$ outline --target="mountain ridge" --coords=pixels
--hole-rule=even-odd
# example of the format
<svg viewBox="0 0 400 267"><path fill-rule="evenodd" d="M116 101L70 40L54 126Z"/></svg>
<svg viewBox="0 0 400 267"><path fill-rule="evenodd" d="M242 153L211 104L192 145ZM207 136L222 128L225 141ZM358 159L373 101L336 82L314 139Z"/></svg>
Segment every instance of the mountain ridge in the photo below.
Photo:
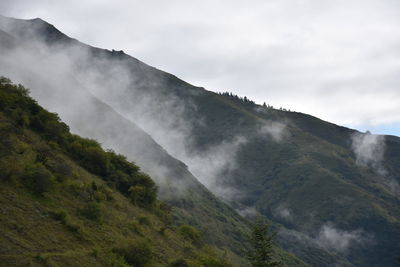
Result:
<svg viewBox="0 0 400 267"><path fill-rule="evenodd" d="M297 243L294 247L283 231L280 240L285 248L295 251L297 256L316 266L339 263L351 265L374 266L379 263L392 264L399 249L395 241L398 236L399 223L398 196L389 190L391 181L395 190L399 179L399 137L385 136L382 141L379 136L363 134L357 131L323 121L310 115L277 110L256 105L247 100L217 94L189 84L171 75L148 66L136 59L117 51L104 51L100 49L95 51L87 58L74 60L78 70L88 76L92 75L91 80L83 80L89 85L101 85L93 94L130 120L136 122L170 153L185 162L200 180L218 195L228 201L237 209L250 208L270 218L275 223L285 226L289 231L301 233L313 241L310 251L308 245L294 235ZM373 158L364 158L356 153L354 140L358 140L361 147L372 144L377 149L378 161ZM349 241L342 248L328 234L333 234L338 238ZM373 243L358 236L363 235L374 235L374 242L382 245L379 249ZM330 260L321 257L322 250L333 255ZM207 166L215 172L204 174L202 166ZM220 165L212 165L220 160Z"/></svg>

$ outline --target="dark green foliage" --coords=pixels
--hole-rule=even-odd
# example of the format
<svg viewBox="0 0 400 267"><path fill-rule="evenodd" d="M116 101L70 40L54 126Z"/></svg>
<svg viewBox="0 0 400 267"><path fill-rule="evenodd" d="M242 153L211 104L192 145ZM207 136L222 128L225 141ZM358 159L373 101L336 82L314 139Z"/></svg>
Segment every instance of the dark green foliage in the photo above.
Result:
<svg viewBox="0 0 400 267"><path fill-rule="evenodd" d="M109 164L106 153L102 150L100 145L97 141L89 139L84 139L75 135L71 135L69 139L69 143L68 148L69 152L77 159L80 161L83 166L91 172L102 177L107 175Z"/></svg>
<svg viewBox="0 0 400 267"><path fill-rule="evenodd" d="M155 193L153 187L146 186L142 185L134 185L136 186L131 186L129 189L130 197L132 201L135 205L147 203L154 203L155 199Z"/></svg>
<svg viewBox="0 0 400 267"><path fill-rule="evenodd" d="M143 240L138 240L140 241L132 241L113 249L114 252L123 257L125 261L129 264L133 266L139 266L137 267L143 266L151 261L153 256L152 253L152 249L150 245L147 241Z"/></svg>
<svg viewBox="0 0 400 267"><path fill-rule="evenodd" d="M108 182L109 184L117 189L126 196L131 198L133 203L137 205L145 206L154 205L156 198L157 188L153 180L147 175L139 171L139 167L127 161L125 157L116 154L112 151L105 152L95 140L85 139L75 135L71 135L69 141L70 144L68 150L76 159L80 161L83 166L93 173L98 175Z"/></svg>
<svg viewBox="0 0 400 267"><path fill-rule="evenodd" d="M245 104L255 105L255 102L249 99L245 96L243 97L239 97L239 96L234 94L231 92L221 92L223 93L218 93L218 94L223 96L228 97L232 100L236 102L241 102Z"/></svg>
<svg viewBox="0 0 400 267"><path fill-rule="evenodd" d="M57 180L62 181L72 175L72 169L70 165L65 162L61 159L59 159L49 164L49 169L56 175L57 179Z"/></svg>
<svg viewBox="0 0 400 267"><path fill-rule="evenodd" d="M77 223L73 221L67 212L67 211L61 209L56 211L50 212L50 214L54 219L58 221L62 224L70 231L78 234L82 234L83 231L81 226Z"/></svg>
<svg viewBox="0 0 400 267"><path fill-rule="evenodd" d="M6 181L11 181L15 179L16 177L20 177L21 175L24 171L24 167L23 162L16 157L12 156L7 156L0 159L0 178L5 180Z"/></svg>
<svg viewBox="0 0 400 267"><path fill-rule="evenodd" d="M150 226L151 224L151 223L148 217L143 216L139 216L137 220L138 220L139 224L144 225Z"/></svg>
<svg viewBox="0 0 400 267"><path fill-rule="evenodd" d="M232 267L232 263L231 265L227 260L223 259L213 256L205 256L201 259L201 263L206 267Z"/></svg>
<svg viewBox="0 0 400 267"><path fill-rule="evenodd" d="M68 214L65 210L60 210L58 211L52 212L51 214L54 218L55 219L59 221L63 224L65 225L67 224Z"/></svg>
<svg viewBox="0 0 400 267"><path fill-rule="evenodd" d="M168 265L170 266L168 267L190 267L190 266L185 259L180 259L176 260Z"/></svg>
<svg viewBox="0 0 400 267"><path fill-rule="evenodd" d="M141 172L139 167L132 163L128 162L124 156L116 154L112 151L104 151L96 140L82 138L69 132L69 127L61 121L57 114L48 112L37 104L33 99L28 96L29 91L20 85L13 85L10 80L0 76L0 111L12 117L22 126L26 126L40 134L43 138L52 143L52 146L58 147L67 153L81 164L81 166L94 174L99 176L126 196L131 198L133 203L142 206L152 206L156 202L157 188L153 180L147 175ZM37 147L36 162L44 165L54 172L60 181L71 174L71 170L68 165L60 161L49 163L47 154L50 149L48 145L44 144ZM50 189L53 180L44 169L39 167L35 174L32 170L28 170L27 177L31 181L30 185L37 193L41 194ZM9 169L5 176L9 178L14 170ZM37 172L41 172L42 176L32 179L32 175L37 175ZM37 183L34 180L44 179ZM40 189L40 184L44 185Z"/></svg>
<svg viewBox="0 0 400 267"><path fill-rule="evenodd" d="M223 256L216 254L216 252L215 251L209 248L207 248L200 252L200 262L202 266L209 267L233 267L233 266L227 259L227 258L226 254L222 255Z"/></svg>
<svg viewBox="0 0 400 267"><path fill-rule="evenodd" d="M279 262L275 260L273 249L273 240L274 236L269 233L269 225L264 223L260 221L253 226L253 230L251 234L250 242L253 248L248 252L248 258L251 263L253 267L268 267L279 266Z"/></svg>
<svg viewBox="0 0 400 267"><path fill-rule="evenodd" d="M100 204L95 202L92 202L88 204L81 210L81 214L87 218L94 221L99 222L101 222L103 218L103 212L102 208Z"/></svg>
<svg viewBox="0 0 400 267"><path fill-rule="evenodd" d="M140 234L141 234L141 228L138 222L134 221L130 222L128 225L129 229L135 233Z"/></svg>
<svg viewBox="0 0 400 267"><path fill-rule="evenodd" d="M1 260L7 266L53 265L72 266L128 266L127 262L134 266L163 266L177 258L187 258L191 266L216 266L214 256L197 253L204 249L204 244L191 244L185 240L175 227L171 227L171 206L156 200L156 187L153 181L134 164L127 161L126 158L111 151L104 151L97 142L72 135L67 131L55 138L56 133L50 133L51 121L55 122L59 118L54 114L42 112L40 107L26 95L27 91L10 84L0 88L0 101L12 99L12 105L0 106L0 176L7 178L1 181L3 212L8 213L1 221L3 252ZM39 194L45 194L46 199L39 199L20 187L21 183ZM136 207L113 189L116 189L135 203L146 208ZM112 250L116 240L124 244ZM147 241L126 241L136 240L140 237L145 237ZM25 100L32 105L27 109L24 105ZM149 245L150 240L156 245L153 250ZM13 176L15 183L6 180ZM21 121L11 116L26 118ZM52 181L50 186L43 181ZM101 224L92 223L86 219L92 220ZM103 211L107 216L103 220ZM130 221L136 217L139 221ZM34 257L39 251L40 257Z"/></svg>
<svg viewBox="0 0 400 267"><path fill-rule="evenodd" d="M45 193L50 191L54 188L55 184L55 179L51 172L46 169L41 163L37 163L27 166L22 176L22 180L23 184L27 186L31 190L35 193L39 195L43 195Z"/></svg>
<svg viewBox="0 0 400 267"><path fill-rule="evenodd" d="M201 241L202 237L202 236L199 230L198 230L194 227L187 225L183 225L179 227L179 231L183 237L184 236L187 239L193 242L197 243Z"/></svg>

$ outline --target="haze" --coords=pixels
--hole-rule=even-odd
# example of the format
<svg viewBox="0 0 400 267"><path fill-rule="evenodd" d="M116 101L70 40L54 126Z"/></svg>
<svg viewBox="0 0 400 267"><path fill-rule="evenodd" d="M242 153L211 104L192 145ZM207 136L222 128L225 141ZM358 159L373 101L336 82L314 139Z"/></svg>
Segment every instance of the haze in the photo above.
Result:
<svg viewBox="0 0 400 267"><path fill-rule="evenodd" d="M310 114L338 124L379 133L400 135L400 89L398 91L400 64L399 2L390 0L350 1L319 1L315 0L265 1L258 0L249 2L235 1L153 1L61 1L39 0L35 1L7 0L0 3L0 13L4 15L25 18L39 17L51 23L70 36L92 45L110 49L121 49L151 65L169 72L193 84L215 91L231 91L261 103L265 102L277 108L281 107Z"/></svg>

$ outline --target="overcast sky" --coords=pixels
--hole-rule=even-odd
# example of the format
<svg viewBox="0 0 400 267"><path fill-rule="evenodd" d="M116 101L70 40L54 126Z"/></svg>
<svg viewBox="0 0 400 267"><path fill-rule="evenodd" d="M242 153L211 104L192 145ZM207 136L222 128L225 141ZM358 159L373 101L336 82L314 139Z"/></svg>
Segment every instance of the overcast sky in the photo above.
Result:
<svg viewBox="0 0 400 267"><path fill-rule="evenodd" d="M311 114L334 123L372 132L400 135L400 0L257 0L249 1L227 0L157 0L140 1L136 0L53 0L0 0L0 14L21 18L41 18L51 23L68 35L91 45L111 49L121 50L149 64L173 74L193 84L214 91L231 91L239 95L248 97L259 103L265 102L274 106Z"/></svg>

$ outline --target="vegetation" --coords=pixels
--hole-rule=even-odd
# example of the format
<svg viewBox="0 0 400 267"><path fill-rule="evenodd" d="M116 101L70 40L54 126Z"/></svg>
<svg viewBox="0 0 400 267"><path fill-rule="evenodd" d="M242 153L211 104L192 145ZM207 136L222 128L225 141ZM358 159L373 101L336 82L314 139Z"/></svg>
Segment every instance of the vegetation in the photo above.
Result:
<svg viewBox="0 0 400 267"><path fill-rule="evenodd" d="M248 258L253 267L272 267L280 265L276 258L274 254L273 246L273 242L274 236L269 233L269 228L268 224L264 223L260 220L253 226L253 230L251 236L251 241L252 249L248 253Z"/></svg>
<svg viewBox="0 0 400 267"><path fill-rule="evenodd" d="M183 236L187 239L193 241L191 242L199 243L201 240L201 233L195 228L189 225L183 225L179 227L179 230L182 236Z"/></svg>
<svg viewBox="0 0 400 267"><path fill-rule="evenodd" d="M124 69L136 79L134 93L143 93L143 97L158 96L162 104L172 97L183 111L178 121L192 122L191 141L187 151L193 151L197 154L230 142L240 135L248 141L239 147L235 159L235 167L222 171L218 181L222 187L228 187L241 192L241 197L230 205L252 207L273 221L271 226L280 225L281 229L303 234L312 239L317 238L322 225L329 222L345 233L362 229L365 236L373 236L372 242L352 243L345 252L314 246L295 236L277 236L278 242L312 265L319 266L391 266L397 264L395 259L400 253L399 239L400 220L399 199L397 194L388 186L388 182L400 182L400 138L386 135L383 166L389 175L383 178L372 169L358 166L351 148L351 138L355 131L329 123L305 114L274 109L268 105L259 106L246 99L224 94L216 94L191 85L169 74L150 67L127 55L89 47L69 38L50 25L43 22L44 28L37 37L63 44L73 41L76 48L89 49L94 61L73 61L83 66L80 70L83 75L100 70L99 77L117 78L110 65ZM248 229L247 223L201 186L194 186L180 197L166 198L173 207L172 213L174 221L179 225L186 224L193 225L203 233L204 241L218 245L221 249L225 246L228 252L240 255L238 247L249 247L244 234ZM12 111L5 116L13 124L9 126L3 118L0 131L11 134L11 138L0 139L2 145L0 163L4 172L4 181L17 184L17 188L29 188L21 183L21 174L27 166L26 157L34 164L36 156L21 151L33 150L24 138L12 138L21 127L13 127L14 123L25 126L30 124L32 117ZM183 165L170 157L149 140L145 145L155 149L160 156L163 166L173 166L171 184L175 181L194 181ZM59 186L76 176L76 163L83 164L79 158L73 159L68 150L57 141L50 141L64 151L63 155L74 162L71 175L52 174L61 183L42 195L30 190L36 202L54 196ZM123 137L122 131L110 131L108 125L102 122L104 117L119 118L100 108L88 114L82 114L93 129L92 134L98 131ZM133 112L141 98L123 89L120 94L113 90L113 99L125 113ZM68 190L81 200L90 198L92 191L89 180L71 185ZM284 123L284 138L277 143L262 129L274 123ZM165 121L162 112L157 112L157 98L146 110L154 114L154 120L162 126ZM136 185L123 186L124 197L130 197L134 208L142 207L137 194L130 194L129 189ZM51 172L52 160L38 155L38 161ZM109 166L98 169L104 182L109 175ZM290 266L296 265L296 259L285 255L286 264ZM182 258L189 263L186 257L175 255L168 264ZM15 154L2 153L9 147L15 148ZM44 154L45 150L35 147L33 154ZM131 226L138 218L133 217L125 222ZM75 219L75 210L67 210L70 217ZM140 232L145 233L146 225L140 224ZM19 21L20 28L31 21ZM148 206L157 210L157 202ZM161 232L168 237L170 229ZM66 80L72 76L64 75L61 80ZM99 227L105 227L92 221L87 220ZM38 130L42 127L40 123L35 123ZM101 200L103 205L113 202ZM130 192L141 192L140 187ZM176 192L172 189L169 193L174 196ZM57 127L48 130L58 132ZM114 188L119 185L108 182ZM56 137L49 132L50 139ZM93 118L100 118L93 123ZM40 138L45 138L43 131ZM156 227L153 219L151 225ZM190 243L183 239L179 241ZM286 211L282 217L282 210Z"/></svg>
<svg viewBox="0 0 400 267"><path fill-rule="evenodd" d="M160 197L173 206L170 217L163 215L159 218L163 220L173 219L175 225L191 224L201 231L205 243L213 244L223 251L238 264L247 264L243 259L243 248L248 246L247 238L248 226L247 222L225 203L213 195L191 174L183 163L169 155L167 151L163 150L155 141L132 122L127 120L99 99L85 94L79 94L80 100L88 101L93 104L87 109L85 104L74 110L76 115L73 122L77 132L94 137L103 142L107 140L106 136L114 138L118 141L118 152L126 155L134 160L140 154L141 165L150 171L152 166L168 170L169 174L162 185ZM74 70L85 76L86 71L93 73L100 70L100 77L113 78L115 73L108 73L111 65L126 67L142 80L138 85L149 85L147 92L158 86L168 97L188 85L170 75L149 67L123 53L118 53L88 46L68 37L51 25L39 19L29 20L8 19L4 18L4 23L11 23L20 29L35 28L35 40L43 40L47 46L57 45L56 51L60 51L72 44L77 50L81 49L88 53L89 57L81 58L68 57L74 62ZM41 88L31 88L52 96L52 100L59 101L59 107L64 110L76 105L77 92L85 92L87 88L77 81L73 72L62 72L54 79L48 80L47 74L39 72L32 73L27 76L43 81ZM108 185L114 188L118 185L107 182L104 192L93 192L89 182L71 184L68 190L81 199L104 201L98 198L107 196L107 201L112 201L114 194L109 194ZM124 187L125 195L133 198L130 200L138 206L149 207L159 214L157 201L149 206L140 204L141 195L129 193L143 193L138 186L127 193ZM31 42L31 38L27 38L19 31L10 30L9 34L16 37L12 47ZM15 70L24 73L34 66L26 66L17 61L1 62L5 64L10 63ZM133 107L140 97L134 96L133 100L127 93L124 98L129 107ZM83 164L91 164L91 162L80 158L73 159L71 155L65 155L76 163ZM99 176L105 181L108 165L104 168L92 168L96 172L105 172ZM61 182L72 175L56 175L52 173ZM140 136L140 143L132 142L131 136ZM157 231L168 235L169 229L161 227ZM26 54L37 55L35 50L26 49ZM282 253L283 258L292 260L293 256ZM196 92L190 88L182 91L190 94ZM186 190L181 190L182 183L188 186ZM62 80L68 83L58 84L56 80ZM153 83L154 79L160 79L161 83ZM36 61L45 64L39 56ZM148 107L163 106L154 103ZM72 86L66 81L75 81ZM57 159L53 163L64 162ZM50 49L49 58L54 51ZM152 76L152 81L145 80ZM121 66L122 61L128 64ZM129 224L137 219L129 220ZM96 185L103 185L97 181ZM212 139L214 135L208 135ZM158 175L155 171L152 175Z"/></svg>
<svg viewBox="0 0 400 267"><path fill-rule="evenodd" d="M171 224L171 207L156 198L157 188L149 176L141 172L139 167L111 151L104 151L96 141L79 137L70 133L67 125L61 122L57 115L46 111L28 96L28 90L19 85L13 85L8 79L0 78L0 203L1 207L0 220L0 260L4 266L24 265L66 266L167 266L179 259L191 266L230 266L228 260L217 250L204 243L194 244L193 240L199 240L200 232L189 226L178 229Z"/></svg>
<svg viewBox="0 0 400 267"><path fill-rule="evenodd" d="M11 84L9 80L4 77L0 79L1 92L0 90L0 111L14 119L20 126L29 128L33 130L49 143L47 145L42 143L35 149L36 157L34 165L27 166L23 176L27 186L31 188L35 193L42 194L50 190L54 184L54 177L48 169L52 170L60 177L70 174L69 167L58 161L51 165L48 159L51 150L50 146L57 148L78 162L81 167L105 180L109 186L116 189L126 196L131 198L134 205L147 206L155 205L157 188L153 180L147 175L141 172L139 167L132 163L128 162L124 156L116 154L112 151L104 151L96 140L82 138L69 132L69 127L60 120L57 114L51 113L39 106L33 99L28 96L28 91L20 85L16 86ZM7 171L12 173L14 167L10 166Z"/></svg>
<svg viewBox="0 0 400 267"><path fill-rule="evenodd" d="M360 166L352 149L352 137L356 131L329 123L308 115L260 106L244 100L240 100L228 93L217 94L203 90L202 93L190 95L179 92L180 100L197 108L188 111L183 115L187 121L193 122L190 151L213 151L221 144L235 144L236 137L244 137L246 142L238 146L234 159L234 166L220 171L217 183L223 188L227 187L240 193L241 197L229 201L233 207L252 207L264 216L270 219L272 228L279 225L283 232L301 233L313 240L317 239L320 230L328 222L334 224L336 228L345 232L360 230L367 236L374 235L373 241L359 242L355 241L344 250L340 251L328 246L323 247L298 237L294 234L289 237L283 234L277 234L277 243L311 265L326 266L337 264L344 266L364 266L391 265L395 264L395 257L400 253L399 238L400 221L399 198L393 186L386 186L390 182L398 183L400 179L400 138L385 135L385 153L382 165L390 174L382 177L373 169ZM192 86L186 85L182 91L194 90ZM277 139L270 132L279 133Z"/></svg>
<svg viewBox="0 0 400 267"><path fill-rule="evenodd" d="M123 257L124 260L129 264L133 266L139 266L137 267L143 266L150 262L151 262L153 256L152 253L152 249L150 245L147 241L143 240L138 240L140 241L131 241L119 247L113 249L114 252Z"/></svg>
<svg viewBox="0 0 400 267"><path fill-rule="evenodd" d="M54 188L55 184L55 179L51 172L45 167L40 163L34 163L26 166L25 170L22 175L22 182L30 189L35 193L39 195L43 196L44 193L49 192Z"/></svg>

